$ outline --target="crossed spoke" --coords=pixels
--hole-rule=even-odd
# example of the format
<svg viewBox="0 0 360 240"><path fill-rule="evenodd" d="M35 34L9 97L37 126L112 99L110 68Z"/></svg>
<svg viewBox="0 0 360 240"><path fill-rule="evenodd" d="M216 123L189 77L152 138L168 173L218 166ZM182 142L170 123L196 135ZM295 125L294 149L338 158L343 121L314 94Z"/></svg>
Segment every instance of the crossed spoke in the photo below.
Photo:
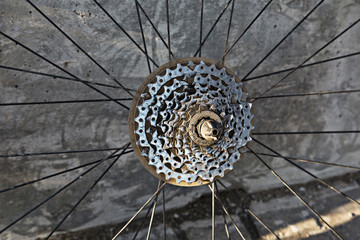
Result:
<svg viewBox="0 0 360 240"><path fill-rule="evenodd" d="M0 68L14 71L23 72L32 74L37 75L47 76L52 78L55 79L59 79L77 82L84 82L92 85L96 85L105 87L114 88L120 88L122 87L106 84L102 83L93 81L82 80L78 80L78 79L72 77L68 77L57 75L45 73L44 72L34 71L23 69L12 67L8 66L0 65ZM129 90L131 89L126 89Z"/></svg>
<svg viewBox="0 0 360 240"><path fill-rule="evenodd" d="M320 48L307 58L294 68L288 73L278 81L261 94L260 95L260 96L254 99L253 102L263 96L271 90L277 86L289 76L302 66L311 59L319 53L344 34L349 30L355 26L356 24L360 22L360 18L354 22L348 27L334 37ZM243 77L246 78L247 76Z"/></svg>
<svg viewBox="0 0 360 240"><path fill-rule="evenodd" d="M0 230L0 234L2 233L11 227L18 222L26 217L31 213L53 198L60 193L69 187L74 183L86 175L97 167L109 158L110 158L120 151L121 150L117 150L107 157L102 159L97 163L87 170L79 175L71 181L55 192L39 203L32 208L27 211L19 217L9 224L2 229ZM119 155L115 160L119 159L124 153L126 149L125 147L122 151L122 154L119 154ZM129 145L130 144L126 145L129 146Z"/></svg>
<svg viewBox="0 0 360 240"><path fill-rule="evenodd" d="M242 80L246 79L259 65L263 62L288 38L303 22L324 2L324 0L321 0L311 9L309 13L304 16L286 35L265 55L247 74L242 78Z"/></svg>
<svg viewBox="0 0 360 240"><path fill-rule="evenodd" d="M119 148L90 149L49 152L17 153L0 155L0 158L79 153L84 153L106 151L113 151L109 156L35 179L2 189L0 189L0 193L11 191L23 187L73 171L89 167L88 169L16 219L0 231L2 233L23 219L94 169L105 162L112 161L80 198L50 232L46 239L51 237L76 209L79 205L122 156L132 151L129 143ZM38 102L0 103L0 106L10 106L33 105L79 103L102 102L114 102L126 109L130 109L121 102L133 100L130 98L113 98L94 86L124 89L132 98L134 90L127 88L78 44L30 0L26 0L32 7L48 21L106 74L108 78L114 81L118 86L92 81L83 80L6 34L0 31L1 35L27 50L71 77L56 75L1 65L0 68L15 71L82 83L107 98L101 99L67 100L60 101ZM253 99L253 102L262 99L293 97L316 96L332 94L342 94L359 93L360 89L350 90L335 90L279 95L265 95L298 69L358 55L360 52L345 55L307 64L308 61L358 23L360 18L295 67L264 74L253 77L248 77L302 24L325 0L321 0L289 32L241 79L245 82L282 73L288 73L264 92ZM356 204L360 205L359 202L336 188L330 185L304 168L296 164L294 161L360 170L360 167L350 166L307 159L284 156L268 146L253 138L253 141L275 154L261 153L256 153L249 147L250 152L271 171L273 175L305 205L319 220L327 226L338 239L342 239L329 223L325 221L319 213L315 210L277 174L275 170L259 156L269 156L283 159L312 177L329 188ZM143 48L125 29L97 0L92 0L145 56L149 72L152 72L151 63L156 67L160 67L149 55L141 15L141 11L157 34L167 49L169 61L175 57L171 49L170 14L169 1L165 0L166 10L167 43L164 39L139 2L135 0L137 15L142 37ZM235 3L235 0L229 0L220 14L217 18L204 38L203 33L204 0L201 0L200 27L200 35L199 46L194 55L201 57L203 47L217 24L232 3L228 25L224 53L218 62L225 63L226 57L243 36L270 5L272 0L268 1L265 5L229 48L229 40ZM146 214L140 226L133 239L137 237L140 230L151 212L146 240L150 239L153 222L160 192L162 193L162 203L164 238L166 240L165 194L164 190L166 183L159 180L157 189L151 196L114 236L113 240L117 238L142 211L150 204ZM211 239L215 240L215 198L221 204L227 240L230 239L229 229L226 219L226 215L230 220L241 238L245 239L239 228L220 198L217 186L217 181L227 190L232 193L224 184L218 180L208 185L211 191L211 200L212 222ZM312 134L347 134L360 133L360 130L346 130L342 131L308 131L286 132L256 132L252 135L279 135ZM268 231L278 239L280 238L252 211L248 208L244 210L248 213Z"/></svg>
<svg viewBox="0 0 360 240"><path fill-rule="evenodd" d="M312 213L322 222L327 226L338 239L343 239L328 222L323 219L320 214L311 207L304 199L287 184L286 181L281 178L280 175L279 175L257 154L251 149L249 147L249 149L263 164L264 165L269 169L272 174L280 180L282 184L296 196Z"/></svg>
<svg viewBox="0 0 360 240"><path fill-rule="evenodd" d="M101 65L80 46L66 33L53 21L43 12L34 4L29 0L26 0L30 5L48 21L60 32L71 42L81 51L95 64L112 80L115 82L124 90L131 96L133 97L133 94L126 88L112 75Z"/></svg>
<svg viewBox="0 0 360 240"><path fill-rule="evenodd" d="M149 71L150 74L152 72L150 64L150 61L147 49L145 38L144 34L143 27L140 14L139 8L139 4L137 0L135 0L136 9L138 18L138 20L141 32L144 48L145 53L148 67Z"/></svg>
<svg viewBox="0 0 360 240"><path fill-rule="evenodd" d="M175 58L175 56L171 50L169 46L166 42L161 34L154 24L153 22L150 18L146 12L143 8L141 4L136 0L136 2L138 6L143 13L146 18L156 33L157 35L160 39L164 45L168 50L173 58Z"/></svg>
<svg viewBox="0 0 360 240"><path fill-rule="evenodd" d="M213 189L209 184L208 186L210 189L212 193L217 200L221 206L226 215L227 215L233 224L239 235L243 240L245 240L245 239L238 226L234 220L229 213L224 204L221 200L219 196L215 193L215 189Z"/></svg>
<svg viewBox="0 0 360 240"><path fill-rule="evenodd" d="M351 166L342 164L332 163L321 161L314 160L302 158L296 157L283 156L283 155L280 156L275 154L261 153L257 153L258 155L267 156L278 158L283 158L283 157L291 160L301 162L315 164L324 165L328 166L335 167L347 168L355 170L360 170L360 167Z"/></svg>
<svg viewBox="0 0 360 240"><path fill-rule="evenodd" d="M297 164L291 160L282 156L282 155L273 149L271 148L259 141L254 138L253 139L254 141L263 147L269 150L277 155L289 163L310 176L327 187L346 198L352 202L356 204L360 205L360 204L358 201L344 193L343 192L327 183L323 180Z"/></svg>
<svg viewBox="0 0 360 240"><path fill-rule="evenodd" d="M350 57L356 56L360 54L360 52L354 52L354 53L343 55L327 59L318 61L300 66L299 69L301 68L305 68L313 66L320 64L334 61L339 60ZM250 81L278 74L291 71L295 69L296 68L289 68L287 69L281 70L269 73L258 75L253 77L249 77L242 80L244 82Z"/></svg>
<svg viewBox="0 0 360 240"><path fill-rule="evenodd" d="M128 143L122 151L104 171L94 182L91 186L82 196L70 210L59 222L52 230L46 238L47 239L49 239L62 224L70 215L78 206L85 198L94 188L98 183L113 166L119 159L130 145L130 143Z"/></svg>
<svg viewBox="0 0 360 240"><path fill-rule="evenodd" d="M53 62L45 57L36 52L8 35L1 31L0 32L1 36L2 35L13 42L22 47L28 51L39 57L48 63L60 70L66 73L77 80L81 82L90 88L101 94L126 109L129 110L129 107L126 106L122 103L114 99L102 91L98 89L90 84L71 73Z"/></svg>
<svg viewBox="0 0 360 240"><path fill-rule="evenodd" d="M73 171L83 168L99 163L103 161L103 159L99 159L99 160L94 161L84 164L71 168L61 171L36 179L23 183L0 190L0 194L1 193L9 191L32 184L51 178L67 173ZM107 158L104 160L107 160L121 156L121 155L133 152L133 150L128 150L130 151L126 151L120 154L117 154ZM118 148L117 151L122 149Z"/></svg>
<svg viewBox="0 0 360 240"><path fill-rule="evenodd" d="M143 54L157 67L159 67L159 66L145 51L130 35L123 27L118 21L116 21L112 15L96 0L93 0L94 3L104 12L117 27L125 34L128 38Z"/></svg>
<svg viewBox="0 0 360 240"><path fill-rule="evenodd" d="M166 184L166 182L163 182L160 187L157 188L157 189L154 193L144 204L130 219L115 235L112 239L113 240L115 240L126 228L142 211L153 199L157 196L161 189L163 189Z"/></svg>
<svg viewBox="0 0 360 240"><path fill-rule="evenodd" d="M159 191L155 198L153 203L151 216L149 225L147 235L146 240L149 240L150 238L151 231L152 225L154 218L156 208L157 204L158 196L160 192ZM159 189L161 185L162 182L163 181L159 180L157 189Z"/></svg>
<svg viewBox="0 0 360 240"><path fill-rule="evenodd" d="M235 46L255 22L262 14L265 10L270 4L273 0L270 0L262 9L251 22L245 29L241 34L235 41L231 46L229 49L226 49L223 55L217 62L223 61L224 63L225 59L225 58ZM229 36L230 28L231 20L229 24L228 34ZM227 35L226 46L228 42L228 37Z"/></svg>
<svg viewBox="0 0 360 240"><path fill-rule="evenodd" d="M123 147L121 148L105 148L91 149L77 150L59 151L54 151L40 152L16 153L6 154L0 155L0 158L20 157L36 156L43 155L51 155L68 154L85 153L107 151L111 151L121 149L123 149Z"/></svg>
<svg viewBox="0 0 360 240"><path fill-rule="evenodd" d="M193 56L196 57L196 56L201 50L203 46L212 32L219 21L224 14L225 12L232 0L229 0L220 14L214 23L211 27L209 31L205 37L200 44L200 45L197 50ZM202 4L202 9L203 7L203 2ZM202 28L201 31L199 32L202 32ZM201 25L202 27L202 24ZM201 37L200 38L201 40Z"/></svg>
<svg viewBox="0 0 360 240"><path fill-rule="evenodd" d="M244 206L243 206L245 211L248 213L257 221L270 233L275 237L277 238L275 239L280 239L265 223L261 220L260 219L253 211L249 209ZM219 184L231 194L233 195L235 199L241 199L241 197L236 191L232 191L227 187L219 180L216 181L220 183ZM216 185L215 187L217 187Z"/></svg>
<svg viewBox="0 0 360 240"><path fill-rule="evenodd" d="M360 89L356 89L354 90L348 90L330 91L324 91L305 93L286 94L276 95L271 95L256 97L253 98L256 99L264 99L269 98L267 99L275 98L294 97L314 96L328 95L331 94L345 94L356 93L360 92Z"/></svg>

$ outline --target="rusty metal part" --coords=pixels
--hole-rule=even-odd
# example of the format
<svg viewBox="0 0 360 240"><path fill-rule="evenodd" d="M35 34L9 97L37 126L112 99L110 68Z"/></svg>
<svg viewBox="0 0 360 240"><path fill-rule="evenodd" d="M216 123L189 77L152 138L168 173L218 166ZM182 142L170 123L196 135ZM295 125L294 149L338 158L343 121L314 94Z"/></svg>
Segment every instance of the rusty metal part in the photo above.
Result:
<svg viewBox="0 0 360 240"><path fill-rule="evenodd" d="M140 87L134 98L129 116L129 128L132 145L144 166L154 175L160 179L172 184L186 186L195 186L212 182L216 178L224 176L225 172L232 169L234 165L240 158L241 153L246 150L246 144L251 140L252 122L251 104L245 89L239 79L227 69L207 59L199 58L185 58L174 61L164 65L153 72Z"/></svg>

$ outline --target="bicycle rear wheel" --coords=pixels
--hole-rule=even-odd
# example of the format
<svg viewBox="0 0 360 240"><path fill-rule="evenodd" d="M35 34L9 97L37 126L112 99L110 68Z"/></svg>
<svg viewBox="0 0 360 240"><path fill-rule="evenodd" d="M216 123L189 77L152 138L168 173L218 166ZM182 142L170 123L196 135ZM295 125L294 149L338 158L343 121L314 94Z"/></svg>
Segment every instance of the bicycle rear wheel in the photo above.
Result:
<svg viewBox="0 0 360 240"><path fill-rule="evenodd" d="M253 100L254 124L253 140L248 147L259 155L246 153L231 172L227 173L222 182L233 192L241 192L242 202L219 186L220 196L246 238L275 238L262 226L261 221L281 237L306 238L307 231L320 238L329 237L331 232L324 222L318 227L307 223L318 217L310 214L312 209L319 213L344 239L349 232L356 234L359 195L358 186L358 154L359 112L357 107L360 85L356 80L358 75L359 4L355 1L281 2L224 1L170 2L139 2L140 26L135 1L127 1L120 5L115 2L78 1L74 2L32 1L3 1L1 16L1 117L1 195L1 235L11 238L46 236L53 231L72 231L86 229L109 223L125 223L155 191L159 181L147 173L128 147L127 116L133 94L152 70L174 58L191 57L195 54L217 61L240 38L226 56L224 64L242 80ZM196 228L209 230L211 222L208 218L211 211L211 194L207 186L187 189L166 185L166 205L168 220L167 233L175 239L210 237L210 230L203 235ZM299 207L296 196L287 193L284 183L275 178L264 162L284 179L310 206ZM219 239L227 239L223 224L221 206L217 205L216 227ZM314 175L347 195L335 192L328 187L315 190ZM302 163L295 161L303 158L322 161L326 164ZM163 236L160 220L154 227L153 235ZM114 236L121 227L116 224L115 230L95 232ZM227 216L231 236L239 236ZM136 232L137 226L129 225L128 232ZM246 209L251 209L261 222L256 220ZM290 205L277 208L278 202L286 202ZM95 183L96 187L88 195L84 195ZM335 204L321 203L329 198ZM344 217L336 221L338 211ZM200 223L195 227L191 226L195 220ZM121 159L111 164L121 153ZM327 197L315 197L319 192ZM142 31L147 47L145 52ZM51 197L64 187L63 192ZM47 199L41 207L33 209ZM297 233L291 226L301 229ZM97 182L102 173L107 174ZM147 15L157 29L150 24ZM141 232L147 236L147 228ZM171 53L165 45L170 45ZM229 206L227 199L234 204Z"/></svg>

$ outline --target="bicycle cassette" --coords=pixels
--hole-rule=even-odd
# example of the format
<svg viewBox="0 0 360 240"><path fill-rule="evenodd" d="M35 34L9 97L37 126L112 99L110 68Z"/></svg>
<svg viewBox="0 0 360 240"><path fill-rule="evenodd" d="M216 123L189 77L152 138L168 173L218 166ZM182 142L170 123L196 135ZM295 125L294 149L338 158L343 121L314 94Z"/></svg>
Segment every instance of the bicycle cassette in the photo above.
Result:
<svg viewBox="0 0 360 240"><path fill-rule="evenodd" d="M195 186L208 183L219 177L223 177L225 173L233 168L235 163L240 160L240 156L246 149L246 145L251 139L251 132L254 128L252 124L253 115L247 92L238 78L227 69L209 60L201 58L184 58L171 62L160 67L152 73L140 87L133 101L129 117L129 127L131 140L134 150L144 166L155 176L174 185Z"/></svg>

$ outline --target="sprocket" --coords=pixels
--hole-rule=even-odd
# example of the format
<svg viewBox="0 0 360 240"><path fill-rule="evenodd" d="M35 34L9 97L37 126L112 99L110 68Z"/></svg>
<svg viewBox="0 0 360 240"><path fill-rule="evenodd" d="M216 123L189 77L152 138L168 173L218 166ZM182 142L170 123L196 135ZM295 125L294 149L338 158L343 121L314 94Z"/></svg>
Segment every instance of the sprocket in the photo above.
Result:
<svg viewBox="0 0 360 240"><path fill-rule="evenodd" d="M254 128L252 124L253 115L251 111L251 104L245 89L239 79L227 69L216 64L209 60L200 58L177 59L179 60L162 66L150 75L139 89L133 101L129 119L130 134L133 146L145 167L153 174L163 180L176 185L191 186L199 185L214 181L215 178L222 177L229 170L233 169L234 163L238 161L242 152L246 150L246 145L251 139L251 132Z"/></svg>

